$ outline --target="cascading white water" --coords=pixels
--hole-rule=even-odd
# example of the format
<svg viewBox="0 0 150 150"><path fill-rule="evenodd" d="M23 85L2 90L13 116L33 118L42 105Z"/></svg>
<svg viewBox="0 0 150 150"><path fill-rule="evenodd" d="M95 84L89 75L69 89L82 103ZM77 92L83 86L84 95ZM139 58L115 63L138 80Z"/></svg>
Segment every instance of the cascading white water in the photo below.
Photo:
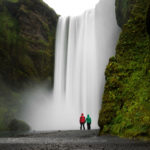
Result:
<svg viewBox="0 0 150 150"><path fill-rule="evenodd" d="M71 116L68 116L73 118L75 127L76 127L76 121L78 124L79 117L82 112L86 114L88 113L92 116L93 120L93 125L96 125L95 121L97 121L98 115L98 110L100 107L100 91L99 87L100 83L99 82L98 65L98 61L96 45L95 28L95 10L91 10L86 12L82 15L77 17L68 17L66 18L60 17L58 24L57 36L56 47L55 79L54 90L54 99L62 101L66 104L66 108L76 113ZM69 110L68 113L72 113Z"/></svg>
<svg viewBox="0 0 150 150"><path fill-rule="evenodd" d="M48 100L42 110L32 113L32 117L28 117L28 119L26 119L29 123L34 129L42 130L47 129L51 130L64 129L79 129L79 118L81 113L84 113L85 115L90 114L92 121L92 128L96 128L99 126L97 124L104 86L104 72L110 56L114 55L116 43L117 42L120 30L117 25L115 15L115 0L100 0L100 2L96 5L95 9L90 10L79 16L73 17L60 17L58 22L56 40L55 74L53 96L49 102ZM39 120L35 120L38 118L37 115L39 116Z"/></svg>
<svg viewBox="0 0 150 150"><path fill-rule="evenodd" d="M93 122L93 127L96 128L97 126L97 120L101 102L101 94L103 90L104 76L104 71L109 58L109 57L113 55L116 43L118 36L118 28L116 24L115 17L115 9L114 0L103 0L97 5L95 9L87 11L82 15L75 17L60 17L59 19L57 32L56 51L55 75L54 90L55 100L64 101L66 108L68 108L76 112L72 117L74 122L75 127L81 113L90 114L92 118Z"/></svg>

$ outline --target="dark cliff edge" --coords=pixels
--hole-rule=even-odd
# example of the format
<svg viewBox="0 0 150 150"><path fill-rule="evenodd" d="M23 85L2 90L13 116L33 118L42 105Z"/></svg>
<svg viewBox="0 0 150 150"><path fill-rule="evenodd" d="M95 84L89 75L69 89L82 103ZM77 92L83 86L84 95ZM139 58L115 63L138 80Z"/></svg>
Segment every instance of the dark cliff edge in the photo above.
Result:
<svg viewBox="0 0 150 150"><path fill-rule="evenodd" d="M149 36L150 32L150 0L116 0L116 16L118 24L122 29L122 32L119 39L116 49L116 53L115 57L110 58L109 63L106 69L105 73L106 79L105 90L103 96L102 109L101 109L99 118L100 134L109 134L132 138L150 139L150 40Z"/></svg>
<svg viewBox="0 0 150 150"><path fill-rule="evenodd" d="M54 55L55 35L58 17L54 10L47 5L41 0L0 0L0 86L0 121L0 130L7 129L7 126L10 121L19 110L18 109L23 102L21 100L19 91L24 88L29 86L33 83L39 83L44 81L48 81L52 84L53 80L54 66Z"/></svg>
<svg viewBox="0 0 150 150"><path fill-rule="evenodd" d="M150 35L150 5L147 13L147 18L146 22L148 34Z"/></svg>

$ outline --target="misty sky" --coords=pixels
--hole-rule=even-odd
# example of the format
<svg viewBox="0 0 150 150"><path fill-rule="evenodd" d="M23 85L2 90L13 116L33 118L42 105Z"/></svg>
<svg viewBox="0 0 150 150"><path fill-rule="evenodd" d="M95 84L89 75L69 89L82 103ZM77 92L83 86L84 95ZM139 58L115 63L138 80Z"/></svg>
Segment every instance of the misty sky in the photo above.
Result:
<svg viewBox="0 0 150 150"><path fill-rule="evenodd" d="M58 13L56 14L59 14L63 16L67 16L78 15L85 11L86 10L94 7L99 0L42 0L44 1Z"/></svg>

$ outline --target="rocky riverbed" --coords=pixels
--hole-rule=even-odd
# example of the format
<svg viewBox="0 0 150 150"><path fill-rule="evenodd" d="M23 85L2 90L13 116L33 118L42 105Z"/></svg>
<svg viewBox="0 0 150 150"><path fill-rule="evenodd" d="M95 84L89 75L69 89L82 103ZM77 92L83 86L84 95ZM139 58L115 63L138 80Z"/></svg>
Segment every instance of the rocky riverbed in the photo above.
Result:
<svg viewBox="0 0 150 150"><path fill-rule="evenodd" d="M150 148L150 142L146 142L135 140L130 140L113 136L98 136L98 130L93 130L89 131L63 131L43 132L33 132L28 134L18 135L20 136L13 138L15 137L0 138L0 150L149 150Z"/></svg>

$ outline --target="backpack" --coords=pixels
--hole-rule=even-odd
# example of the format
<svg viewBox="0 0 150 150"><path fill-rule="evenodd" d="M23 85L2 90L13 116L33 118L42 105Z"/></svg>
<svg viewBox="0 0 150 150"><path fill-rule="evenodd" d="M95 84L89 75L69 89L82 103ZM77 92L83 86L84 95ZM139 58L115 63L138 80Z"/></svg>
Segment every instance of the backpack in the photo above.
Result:
<svg viewBox="0 0 150 150"><path fill-rule="evenodd" d="M80 118L80 123L85 123L85 118L86 117L82 116Z"/></svg>

